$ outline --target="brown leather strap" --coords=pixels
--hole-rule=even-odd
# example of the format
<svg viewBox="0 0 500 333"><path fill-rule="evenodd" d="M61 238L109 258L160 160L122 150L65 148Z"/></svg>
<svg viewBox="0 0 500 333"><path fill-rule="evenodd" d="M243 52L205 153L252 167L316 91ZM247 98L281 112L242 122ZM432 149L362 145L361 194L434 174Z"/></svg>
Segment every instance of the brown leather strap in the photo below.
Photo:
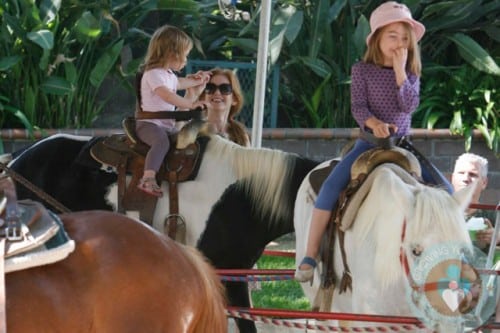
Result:
<svg viewBox="0 0 500 333"><path fill-rule="evenodd" d="M187 121L193 119L202 119L202 108L197 108L197 109L185 111L162 111L152 112L148 111L136 110L135 114L135 118L140 120L143 119L174 119L178 121Z"/></svg>
<svg viewBox="0 0 500 333"><path fill-rule="evenodd" d="M337 228L334 222L333 217L328 223L326 232L325 237L325 248L321 250L322 256L321 260L323 264L321 284L321 288L326 289L335 285L335 278L333 261L333 257L335 241L335 235ZM331 217L335 216L334 212Z"/></svg>
<svg viewBox="0 0 500 333"><path fill-rule="evenodd" d="M352 290L352 279L350 270L349 266L347 262L345 248L345 234L342 230L338 229L339 241L339 247L340 245L342 259L344 270L340 283L339 287L340 293L347 291L347 289Z"/></svg>
<svg viewBox="0 0 500 333"><path fill-rule="evenodd" d="M143 119L173 119L174 117L172 113L174 111L159 111L155 112L141 111L136 111L135 116L135 118L140 120Z"/></svg>
<svg viewBox="0 0 500 333"><path fill-rule="evenodd" d="M169 205L170 207L166 225L169 228L166 232L170 238L175 239L176 235L177 227L177 222L179 211L179 205L177 183L177 170L172 170L168 172L169 196Z"/></svg>
<svg viewBox="0 0 500 333"><path fill-rule="evenodd" d="M335 223L337 230L339 242L339 247L341 251L342 264L344 269L341 280L339 286L339 293L345 292L348 289L352 290L352 279L350 269L347 261L345 249L345 232L340 229L341 223L341 219L343 216L348 203L353 194L359 186L362 181L356 182L351 181L347 188L341 192L338 202L337 208L334 212L334 216L333 219Z"/></svg>
<svg viewBox="0 0 500 333"><path fill-rule="evenodd" d="M124 206L122 201L125 196L126 186L127 165L128 159L126 155L124 154L121 159L119 164L117 168L117 176L118 192L117 211L121 213L125 213L125 211Z"/></svg>

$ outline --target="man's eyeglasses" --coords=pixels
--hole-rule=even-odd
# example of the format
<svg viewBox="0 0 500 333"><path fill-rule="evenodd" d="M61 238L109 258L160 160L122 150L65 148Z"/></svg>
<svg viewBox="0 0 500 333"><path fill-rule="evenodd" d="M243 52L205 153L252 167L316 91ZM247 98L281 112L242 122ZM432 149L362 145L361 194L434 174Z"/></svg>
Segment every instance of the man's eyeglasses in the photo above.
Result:
<svg viewBox="0 0 500 333"><path fill-rule="evenodd" d="M226 83L218 85L211 83L207 83L205 88L204 90L206 94L214 94L217 89L219 90L222 95L230 95L232 92L232 87L231 85Z"/></svg>

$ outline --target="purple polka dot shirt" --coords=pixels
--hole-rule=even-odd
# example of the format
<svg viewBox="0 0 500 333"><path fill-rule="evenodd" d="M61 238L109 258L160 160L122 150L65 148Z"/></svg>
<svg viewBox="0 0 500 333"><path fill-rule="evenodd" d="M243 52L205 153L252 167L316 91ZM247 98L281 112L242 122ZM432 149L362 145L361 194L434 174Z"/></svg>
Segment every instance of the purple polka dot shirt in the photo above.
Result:
<svg viewBox="0 0 500 333"><path fill-rule="evenodd" d="M351 75L351 113L362 130L367 130L365 123L368 118L374 117L386 123L391 123L397 126L398 130L395 136L401 136L408 135L411 127L411 116L419 104L419 96L420 82L419 77L413 74L407 73L408 79L399 87L397 86L394 69L386 67L381 67L363 62L359 62L353 65Z"/></svg>

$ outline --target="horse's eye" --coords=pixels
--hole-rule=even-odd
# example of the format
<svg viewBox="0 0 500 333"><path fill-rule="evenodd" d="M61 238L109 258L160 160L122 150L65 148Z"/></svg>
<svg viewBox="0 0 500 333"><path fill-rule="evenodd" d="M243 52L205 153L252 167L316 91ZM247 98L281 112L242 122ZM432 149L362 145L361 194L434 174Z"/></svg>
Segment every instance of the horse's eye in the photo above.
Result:
<svg viewBox="0 0 500 333"><path fill-rule="evenodd" d="M423 250L423 247L419 245L414 245L416 246L413 246L412 250L412 254L417 257L418 257L422 254Z"/></svg>

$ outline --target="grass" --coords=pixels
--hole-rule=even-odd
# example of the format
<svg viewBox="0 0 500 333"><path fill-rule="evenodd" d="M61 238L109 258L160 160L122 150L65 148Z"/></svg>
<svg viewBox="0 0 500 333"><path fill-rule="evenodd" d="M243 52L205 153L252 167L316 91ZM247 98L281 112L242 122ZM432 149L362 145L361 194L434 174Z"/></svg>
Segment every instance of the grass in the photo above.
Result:
<svg viewBox="0 0 500 333"><path fill-rule="evenodd" d="M277 309L300 310L310 310L310 304L308 300L305 296L299 283L294 280L285 280L281 281L266 281L260 282L261 286L261 290L256 290L252 291L252 300L254 308L270 308ZM258 260L257 265L259 269L294 269L295 263L294 258L281 257L275 256L268 256L264 255Z"/></svg>

